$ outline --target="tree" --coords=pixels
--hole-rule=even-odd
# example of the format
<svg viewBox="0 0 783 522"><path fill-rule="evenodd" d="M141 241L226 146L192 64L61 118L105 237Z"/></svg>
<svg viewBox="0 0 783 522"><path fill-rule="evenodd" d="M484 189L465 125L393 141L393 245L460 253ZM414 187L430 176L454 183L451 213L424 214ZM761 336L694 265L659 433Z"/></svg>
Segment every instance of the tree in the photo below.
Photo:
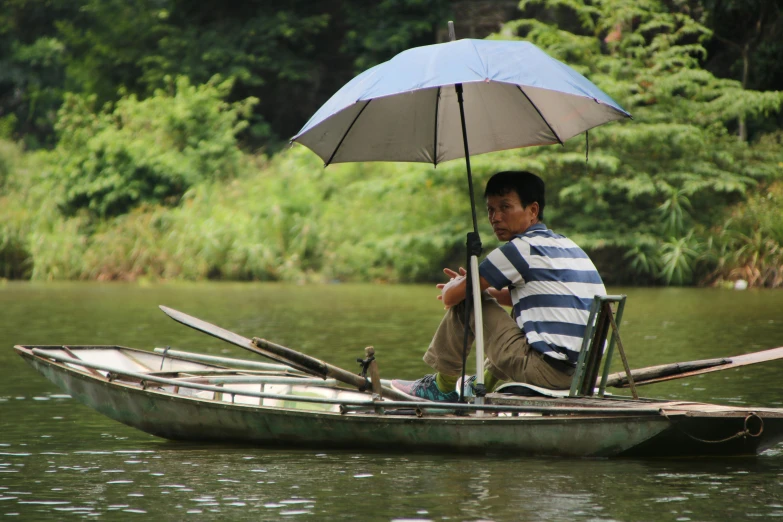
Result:
<svg viewBox="0 0 783 522"><path fill-rule="evenodd" d="M535 163L546 174L551 193L558 199L552 219L575 235L600 259L614 262L608 280L635 281L656 277L664 282L691 283L700 280L708 266L698 267L709 231L725 219L723 208L743 200L756 184L779 177L780 150L766 145L753 145L731 139L729 129L734 122L780 111L783 93L746 90L739 81L717 78L700 66L711 31L689 15L668 10L661 0L530 0L521 2L522 9L543 5L555 12L570 10L570 17L554 17L579 22L578 30L566 30L557 25L528 18L507 23L501 35L529 39L587 76L634 115L635 121L604 126L590 131L590 161L586 166L582 144L569 144L561 150L549 148L535 150Z"/></svg>
<svg viewBox="0 0 783 522"><path fill-rule="evenodd" d="M322 103L358 72L412 46L434 43L436 28L445 24L450 0L384 0L368 10L363 0L330 1L293 0L282 3L257 0L241 2L166 0L6 0L0 13L0 132L16 132L21 136L28 136L32 144L54 145L53 127L56 113L66 92L95 96L98 106L115 101L127 93L142 99L165 87L165 77L187 76L193 84L205 83L215 75L234 79L228 101L239 101L252 96L260 99L241 138L250 146L274 145L293 135Z"/></svg>
<svg viewBox="0 0 783 522"><path fill-rule="evenodd" d="M783 51L783 0L703 0L705 15L705 24L712 28L714 38L725 46L713 60L727 62L732 75L739 78L743 89L753 88L760 89L779 88L783 87L783 68L778 61ZM745 141L749 138L745 117L739 119L738 132L739 139Z"/></svg>
<svg viewBox="0 0 783 522"><path fill-rule="evenodd" d="M5 0L0 11L0 137L20 137L33 147L41 145L52 146L54 117L62 99L65 75L65 45L57 36L56 25L58 20L77 15L81 2L77 0Z"/></svg>

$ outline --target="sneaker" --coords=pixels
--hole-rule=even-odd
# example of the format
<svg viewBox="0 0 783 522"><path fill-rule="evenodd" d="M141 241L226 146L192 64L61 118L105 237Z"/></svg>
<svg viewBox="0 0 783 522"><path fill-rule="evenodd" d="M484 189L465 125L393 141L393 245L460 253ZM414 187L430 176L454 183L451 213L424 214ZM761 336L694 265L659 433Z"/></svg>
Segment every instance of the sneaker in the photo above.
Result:
<svg viewBox="0 0 783 522"><path fill-rule="evenodd" d="M420 379L413 381L393 380L391 384L392 388L414 398L438 402L458 402L459 396L455 390L444 394L437 386L436 381L436 374L429 374Z"/></svg>

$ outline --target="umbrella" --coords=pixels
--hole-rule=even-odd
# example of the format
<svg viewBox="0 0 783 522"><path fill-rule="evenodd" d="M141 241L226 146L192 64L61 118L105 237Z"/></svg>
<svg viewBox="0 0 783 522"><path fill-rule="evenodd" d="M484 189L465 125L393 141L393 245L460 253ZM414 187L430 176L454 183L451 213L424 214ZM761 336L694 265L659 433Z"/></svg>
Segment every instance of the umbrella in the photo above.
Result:
<svg viewBox="0 0 783 522"><path fill-rule="evenodd" d="M437 163L465 157L474 231L468 235L468 300L478 293L478 256L481 252L469 155L536 145L556 144L604 123L630 117L618 104L582 75L528 42L472 39L454 40L452 23L448 22L453 41L409 49L355 77L328 100L291 140L306 146L324 160L326 166L333 163L365 161L397 161ZM480 300L474 299L477 370L477 383L481 384L483 363L483 340Z"/></svg>

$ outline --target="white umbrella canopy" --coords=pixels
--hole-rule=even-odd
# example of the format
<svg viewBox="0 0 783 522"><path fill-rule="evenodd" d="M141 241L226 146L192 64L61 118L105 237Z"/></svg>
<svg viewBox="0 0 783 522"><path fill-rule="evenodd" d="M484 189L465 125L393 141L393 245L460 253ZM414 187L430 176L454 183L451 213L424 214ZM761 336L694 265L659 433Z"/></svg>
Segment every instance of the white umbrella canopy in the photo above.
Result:
<svg viewBox="0 0 783 522"><path fill-rule="evenodd" d="M455 85L463 85L466 135L471 155L522 147L560 143L597 125L631 116L588 80L566 65L552 58L529 42L515 41L471 40L467 39L410 49L354 78L321 107L291 141L305 145L323 159L325 164L361 161L387 161L420 162L435 164L465 156L462 126Z"/></svg>

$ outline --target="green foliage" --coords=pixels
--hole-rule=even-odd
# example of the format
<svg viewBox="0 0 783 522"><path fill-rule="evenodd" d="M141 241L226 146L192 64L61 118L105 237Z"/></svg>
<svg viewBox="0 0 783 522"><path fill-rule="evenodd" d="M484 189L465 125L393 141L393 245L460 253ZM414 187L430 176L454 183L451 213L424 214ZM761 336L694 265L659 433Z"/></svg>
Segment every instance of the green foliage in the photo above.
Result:
<svg viewBox="0 0 783 522"><path fill-rule="evenodd" d="M64 88L67 52L62 41L56 34L55 21L59 18L76 16L79 9L78 1L64 0L4 0L0 14L0 113L5 125L12 124L10 128L2 130L3 137L20 137L30 146L37 147L43 145L52 146L54 135L52 131L55 113L61 102Z"/></svg>
<svg viewBox="0 0 783 522"><path fill-rule="evenodd" d="M228 182L203 182L190 189L176 208L144 204L126 214L92 224L81 214L66 220L50 218L32 224L33 231L26 237L33 264L30 276L36 279L78 278L105 280L122 280L142 278L188 279L283 280L289 281L344 280L412 281L436 278L442 266L464 240L464 232L468 223L461 168L435 170L431 167L388 164L336 165L324 170L319 159L301 146L268 160L259 156L255 165ZM461 183L445 183L445 179L458 178Z"/></svg>
<svg viewBox="0 0 783 522"><path fill-rule="evenodd" d="M634 115L634 121L610 124L590 131L590 162L585 166L582 144L575 140L562 149L542 148L535 151L545 177L557 221L549 223L577 237L592 251L620 248L629 262L606 276L609 282L658 280L665 284L688 284L702 279L708 264L707 230L724 220L723 209L744 199L757 183L780 178L780 151L761 143L743 143L730 135L737 123L781 111L783 93L744 90L740 82L717 78L700 67L711 32L694 18L667 8L660 0L524 0L520 7L545 6L553 11L569 11L582 27L566 29L534 19L517 20L504 26L499 37L525 37L583 73Z"/></svg>
<svg viewBox="0 0 783 522"><path fill-rule="evenodd" d="M234 101L256 96L260 102L250 122L248 139L256 144L293 135L296 125L303 123L324 95L319 84L325 83L331 88L331 77L322 64L336 61L343 62L333 35L329 34L331 17L329 12L307 0L295 0L284 2L240 2L169 0L158 4L156 25L163 34L138 62L141 73L139 80L148 91L159 86L167 75L186 75L195 83L205 82L215 74L235 80L229 99ZM95 5L102 5L105 0L92 0Z"/></svg>
<svg viewBox="0 0 783 522"><path fill-rule="evenodd" d="M677 238L672 237L661 245L660 250L660 275L663 279L666 285L674 284L679 286L692 283L693 272L695 263L700 255L699 248L694 240L693 233L689 232L686 236Z"/></svg>
<svg viewBox="0 0 783 522"><path fill-rule="evenodd" d="M449 19L450 2L442 0L382 0L374 3L372 9L345 8L345 21L350 28L346 33L341 51L356 57L354 61L355 71L360 72L389 59L398 53L421 43L435 43L434 33L437 28L443 29L445 20Z"/></svg>
<svg viewBox="0 0 783 522"><path fill-rule="evenodd" d="M21 161L22 153L17 145L8 141L0 140L0 210L0 261L0 278L10 278L21 277L25 275L23 264L29 256L24 247L25 238L23 228L19 225L22 217L20 209L14 203L14 197L3 195L14 182L13 176Z"/></svg>
<svg viewBox="0 0 783 522"><path fill-rule="evenodd" d="M783 215L780 211L783 201L783 182L777 181L763 189L735 208L723 223L715 227L709 237L713 254L709 259L712 270L705 278L704 282L718 284L744 278L751 286L783 287Z"/></svg>
<svg viewBox="0 0 783 522"><path fill-rule="evenodd" d="M282 2L228 2L211 0L5 0L0 15L0 116L10 113L17 115L17 131L33 145L54 146L52 131L56 113L68 92L95 97L98 107L129 93L143 99L166 86L166 77L186 76L198 86L216 75L235 80L226 100L233 103L252 96L260 98L242 135L243 142L252 146L274 145L292 135L327 98L359 70L388 59L405 48L434 42L435 27L444 27L450 0L385 0L368 9L364 0L323 3L301 0Z"/></svg>
<svg viewBox="0 0 783 522"><path fill-rule="evenodd" d="M0 164L5 165L5 185L0 184L0 278L24 278L31 277L35 264L33 244L36 240L38 231L61 226L61 216L51 195L55 190L48 168L51 163L50 154L45 152L24 153L20 146L7 141L0 140ZM53 252L54 257L63 254Z"/></svg>
<svg viewBox="0 0 783 522"><path fill-rule="evenodd" d="M70 216L80 209L86 209L100 218L124 213L140 203L160 203L175 204L188 188L202 181L229 178L236 173L241 157L236 141L236 134L247 124L240 119L246 116L254 100L231 104L221 101L232 84L214 81L199 87L190 85L186 78L179 78L167 91L157 91L155 95L141 101L132 95L123 98L114 106L95 112L90 105L95 101L70 94L60 112L57 129L61 136L57 151L60 161L57 176L64 181L62 209Z"/></svg>
<svg viewBox="0 0 783 522"><path fill-rule="evenodd" d="M237 140L260 146L293 133L326 98L357 72L411 46L432 42L449 9L448 1L384 0L368 12L358 0L324 6L303 0L279 4L170 0L7 0L0 17L0 136L20 137L33 148L56 142L48 131L57 120L58 140L55 150L32 152L0 139L0 277L49 279L204 279L421 281L441 278L441 267L462 265L464 234L471 227L462 160L437 167L405 164L353 164L322 167L315 155L300 147L269 157L240 151ZM727 284L741 277L754 285L783 286L783 188L783 134L771 130L783 100L780 91L747 91L739 81L722 78L709 71L729 69L710 60L718 28L702 24L711 19L707 0L525 0L519 5L529 17L507 23L495 37L529 39L582 72L633 114L635 120L591 129L589 162L585 163L585 142L577 138L563 146L508 151L472 158L477 190L497 170L524 169L542 174L548 186L547 224L588 249L608 283L665 284ZM486 250L496 245L484 220L480 220ZM751 130L749 142L734 136L744 124ZM762 38L756 57L767 45L773 57L776 43ZM731 2L744 19L752 6ZM766 70L774 77L777 65L771 59ZM210 80L216 72L230 81ZM763 30L778 30L777 21Z"/></svg>
<svg viewBox="0 0 783 522"><path fill-rule="evenodd" d="M630 262L630 268L634 273L642 276L646 275L654 277L661 273L662 265L662 261L660 253L660 243L657 238L650 236L639 236L630 246L624 254L624 258Z"/></svg>
<svg viewBox="0 0 783 522"><path fill-rule="evenodd" d="M0 192L2 192L15 167L15 165L19 160L21 153L15 143L0 139Z"/></svg>
<svg viewBox="0 0 783 522"><path fill-rule="evenodd" d="M720 44L712 46L716 51L709 65L717 67L723 66L730 72L726 75L742 80L746 87L764 90L781 84L769 81L783 72L779 59L783 34L783 2L779 0L700 0L703 22L713 28L715 44ZM775 50L778 54L773 57Z"/></svg>
<svg viewBox="0 0 783 522"><path fill-rule="evenodd" d="M74 4L79 5L78 14L57 19L55 23L56 35L68 49L68 56L65 65L67 91L94 95L100 104L116 100L120 91L141 95L153 93L151 88L148 92L143 79L145 61L150 54L155 52L161 41L167 37L166 18L166 2L155 0L73 0ZM153 87L158 88L165 86L162 80Z"/></svg>

